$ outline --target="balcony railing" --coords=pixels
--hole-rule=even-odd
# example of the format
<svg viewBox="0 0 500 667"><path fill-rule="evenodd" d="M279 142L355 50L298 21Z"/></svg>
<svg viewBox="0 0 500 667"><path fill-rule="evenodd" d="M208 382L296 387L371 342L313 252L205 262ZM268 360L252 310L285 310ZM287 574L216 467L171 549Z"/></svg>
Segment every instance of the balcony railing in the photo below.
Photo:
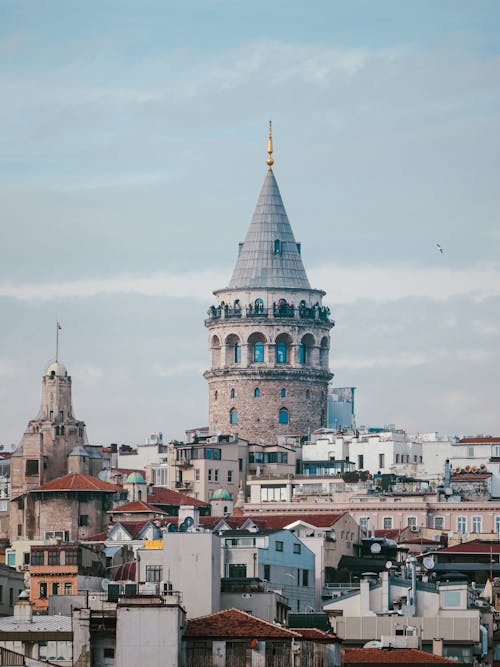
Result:
<svg viewBox="0 0 500 667"><path fill-rule="evenodd" d="M271 308L250 305L245 307L219 306L211 306L208 311L208 319L204 320L207 325L214 321L229 319L252 318L250 319L267 318L270 316L277 318L312 320L326 322L335 325L334 319L330 319L330 309L326 307L317 305L310 307L301 305L297 307L293 304L274 303Z"/></svg>

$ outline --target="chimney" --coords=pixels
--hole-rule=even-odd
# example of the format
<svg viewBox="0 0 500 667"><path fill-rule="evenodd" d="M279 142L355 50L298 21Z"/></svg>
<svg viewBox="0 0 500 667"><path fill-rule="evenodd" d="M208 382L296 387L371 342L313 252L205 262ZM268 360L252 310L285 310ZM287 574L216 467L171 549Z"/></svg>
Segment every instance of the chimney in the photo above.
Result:
<svg viewBox="0 0 500 667"><path fill-rule="evenodd" d="M31 603L27 591L20 592L20 594L14 606L14 617L18 622L32 623L32 616L33 615Z"/></svg>
<svg viewBox="0 0 500 667"><path fill-rule="evenodd" d="M432 652L434 655L443 656L443 654L444 642L442 638L433 638L432 647Z"/></svg>

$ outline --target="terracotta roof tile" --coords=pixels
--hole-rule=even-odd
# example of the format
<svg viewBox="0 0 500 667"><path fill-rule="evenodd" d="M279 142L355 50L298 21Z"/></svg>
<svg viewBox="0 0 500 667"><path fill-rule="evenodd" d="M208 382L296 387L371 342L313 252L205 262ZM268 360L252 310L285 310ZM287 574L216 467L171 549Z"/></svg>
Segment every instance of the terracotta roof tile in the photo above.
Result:
<svg viewBox="0 0 500 667"><path fill-rule="evenodd" d="M78 473L70 473L61 477L54 479L47 483L31 490L31 492L56 491L84 491L111 492L115 493L119 492L122 488L104 481L98 478Z"/></svg>
<svg viewBox="0 0 500 667"><path fill-rule="evenodd" d="M293 630L301 635L303 639L311 641L316 641L332 643L339 643L342 641L335 634L331 634L324 631L318 628L295 628L294 626Z"/></svg>
<svg viewBox="0 0 500 667"><path fill-rule="evenodd" d="M448 547L441 548L437 552L438 554L457 553L462 553L464 554L468 553L472 554L481 553L489 553L500 554L500 542L498 541L479 540L475 539L470 541Z"/></svg>
<svg viewBox="0 0 500 667"><path fill-rule="evenodd" d="M400 532L398 529L376 529L375 532L375 537L380 538L380 537L384 537L388 539L396 540L399 536Z"/></svg>
<svg viewBox="0 0 500 667"><path fill-rule="evenodd" d="M152 505L147 504L142 501L133 501L116 507L109 511L110 514L117 513L156 513L163 511Z"/></svg>
<svg viewBox="0 0 500 667"><path fill-rule="evenodd" d="M183 505L203 507L209 506L209 502L204 502L184 494L182 494L164 487L151 487L148 489L147 500L148 504L157 505L174 505L178 506Z"/></svg>
<svg viewBox="0 0 500 667"><path fill-rule="evenodd" d="M344 650L344 658L343 663L346 667L347 665L368 664L397 664L401 665L410 664L457 664L456 661L440 656L422 651L417 649L401 649L393 648L389 649L369 648L353 648Z"/></svg>
<svg viewBox="0 0 500 667"><path fill-rule="evenodd" d="M256 617L236 609L228 609L209 615L188 620L185 638L244 638L269 639L278 638L291 640L300 637L299 633Z"/></svg>
<svg viewBox="0 0 500 667"><path fill-rule="evenodd" d="M469 437L463 438L459 440L458 444L468 444L477 443L479 444L484 443L488 444L489 443L493 444L494 443L500 444L500 436L494 436L496 437L488 436L485 437L481 436L476 437Z"/></svg>

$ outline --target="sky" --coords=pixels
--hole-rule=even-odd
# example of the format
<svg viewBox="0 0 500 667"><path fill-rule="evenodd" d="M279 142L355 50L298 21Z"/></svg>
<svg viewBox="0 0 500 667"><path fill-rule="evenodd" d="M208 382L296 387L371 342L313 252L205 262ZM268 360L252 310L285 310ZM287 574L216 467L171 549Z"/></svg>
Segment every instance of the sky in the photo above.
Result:
<svg viewBox="0 0 500 667"><path fill-rule="evenodd" d="M180 440L186 428L208 424L208 390L201 373L209 366L208 335L203 323L213 290L227 286L264 180L268 119L273 121L275 173L312 287L324 289L337 326L332 330L331 366L336 386L355 386L357 424L395 424L412 433L436 431L443 435L499 434L500 320L500 30L500 3L486 0L349 0L275 1L203 0L0 0L0 443L19 443L26 425L38 412L43 371L55 355L56 321L61 322L60 358L73 378L74 415L86 422L89 442L141 444L152 431Z"/></svg>

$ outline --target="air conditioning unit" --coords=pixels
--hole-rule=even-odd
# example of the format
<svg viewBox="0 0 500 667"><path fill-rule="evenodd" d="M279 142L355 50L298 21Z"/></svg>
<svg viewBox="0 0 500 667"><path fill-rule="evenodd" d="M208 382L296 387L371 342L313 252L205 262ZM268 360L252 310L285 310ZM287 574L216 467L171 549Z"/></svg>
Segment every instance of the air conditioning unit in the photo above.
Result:
<svg viewBox="0 0 500 667"><path fill-rule="evenodd" d="M418 526L411 526L410 531L411 529L411 533L412 532L418 533L420 530Z"/></svg>

